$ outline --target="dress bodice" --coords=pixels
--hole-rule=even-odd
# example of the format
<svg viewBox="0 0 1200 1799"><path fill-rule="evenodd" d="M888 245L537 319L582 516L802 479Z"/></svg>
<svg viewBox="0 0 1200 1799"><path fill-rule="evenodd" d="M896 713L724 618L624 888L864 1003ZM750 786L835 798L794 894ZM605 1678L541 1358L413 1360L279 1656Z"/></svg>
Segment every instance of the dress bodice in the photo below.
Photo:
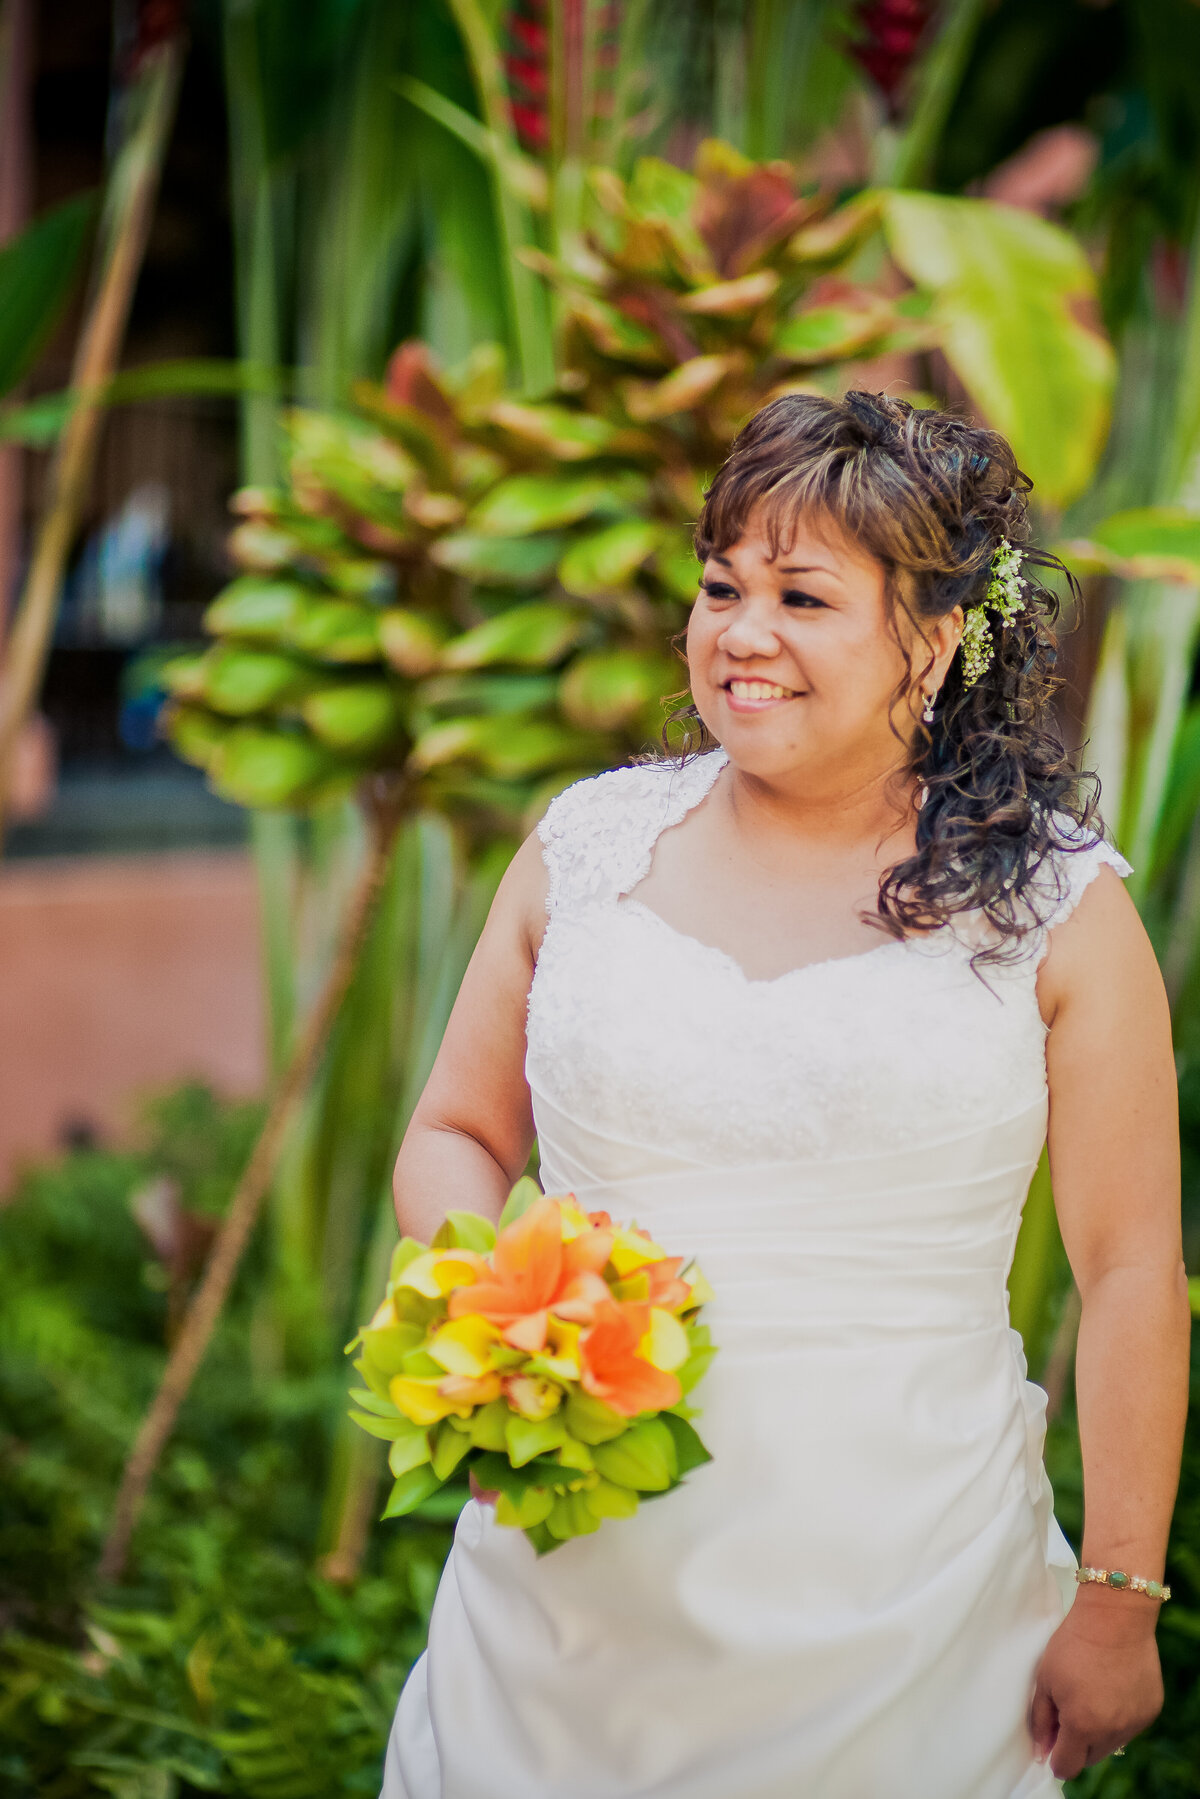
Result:
<svg viewBox="0 0 1200 1799"><path fill-rule="evenodd" d="M1048 932L1070 911L1103 863L1128 866L1100 839L1053 855L1041 878L1048 899L1020 957L975 969L971 919L923 938L885 939L864 953L805 965L772 980L751 980L726 953L682 934L630 894L647 873L657 838L705 798L726 760L719 750L681 765L663 761L617 770L571 787L552 804L540 826L549 879L549 920L529 1001L527 1070L535 1095L601 1137L707 1165L832 1160L920 1148L1002 1121L1045 1102L1045 1028L1037 1004L1036 979Z"/></svg>

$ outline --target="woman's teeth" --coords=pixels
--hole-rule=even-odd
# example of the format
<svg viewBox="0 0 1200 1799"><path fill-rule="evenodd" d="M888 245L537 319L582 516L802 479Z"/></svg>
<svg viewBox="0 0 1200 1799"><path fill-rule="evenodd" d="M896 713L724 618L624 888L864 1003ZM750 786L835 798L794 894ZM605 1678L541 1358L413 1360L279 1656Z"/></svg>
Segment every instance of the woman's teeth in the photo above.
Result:
<svg viewBox="0 0 1200 1799"><path fill-rule="evenodd" d="M795 697L794 691L780 685L760 680L735 679L728 683L729 690L734 697L741 700L760 701Z"/></svg>

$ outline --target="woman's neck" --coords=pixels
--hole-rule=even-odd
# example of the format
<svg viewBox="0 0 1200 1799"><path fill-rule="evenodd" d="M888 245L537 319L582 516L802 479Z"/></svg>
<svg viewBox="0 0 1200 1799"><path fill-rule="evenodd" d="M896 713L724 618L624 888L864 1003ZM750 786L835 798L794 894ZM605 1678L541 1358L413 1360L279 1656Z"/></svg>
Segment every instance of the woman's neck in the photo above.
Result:
<svg viewBox="0 0 1200 1799"><path fill-rule="evenodd" d="M729 764L723 784L731 820L740 832L814 846L820 844L831 850L867 841L881 843L915 827L917 787L900 764L865 774L836 776L823 783L804 774L774 782Z"/></svg>

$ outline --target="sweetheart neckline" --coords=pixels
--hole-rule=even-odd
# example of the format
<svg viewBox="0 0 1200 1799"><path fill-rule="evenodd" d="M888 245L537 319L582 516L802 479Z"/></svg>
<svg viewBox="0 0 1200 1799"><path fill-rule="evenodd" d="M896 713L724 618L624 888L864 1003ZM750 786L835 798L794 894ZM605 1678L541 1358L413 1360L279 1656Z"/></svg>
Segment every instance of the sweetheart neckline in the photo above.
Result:
<svg viewBox="0 0 1200 1799"><path fill-rule="evenodd" d="M627 895L618 897L615 908L648 919L674 940L701 953L733 974L748 988L772 988L817 971L852 964L864 963L889 951L908 950L912 941L909 937L888 939L866 950L847 955L826 957L802 964L771 977L754 977L748 974L736 958L720 948L679 929L651 907ZM931 937L941 933L930 933Z"/></svg>

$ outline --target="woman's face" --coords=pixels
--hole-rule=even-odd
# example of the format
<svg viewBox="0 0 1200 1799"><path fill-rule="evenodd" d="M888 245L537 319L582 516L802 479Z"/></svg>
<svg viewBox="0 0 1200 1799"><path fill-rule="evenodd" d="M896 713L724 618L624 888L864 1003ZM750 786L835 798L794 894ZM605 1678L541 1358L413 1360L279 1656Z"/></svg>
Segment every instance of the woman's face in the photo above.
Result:
<svg viewBox="0 0 1200 1799"><path fill-rule="evenodd" d="M798 521L790 547L772 558L766 531L752 514L743 537L707 560L686 636L691 691L702 720L741 771L771 782L802 773L808 782L854 785L884 776L904 760L903 743L911 736L922 697L915 690L910 708L895 705L895 694L906 673L906 658L889 618L883 567L827 522ZM926 650L901 609L895 625L909 646L915 678L934 660L922 686L939 688L961 633L961 612L924 628L930 644Z"/></svg>

